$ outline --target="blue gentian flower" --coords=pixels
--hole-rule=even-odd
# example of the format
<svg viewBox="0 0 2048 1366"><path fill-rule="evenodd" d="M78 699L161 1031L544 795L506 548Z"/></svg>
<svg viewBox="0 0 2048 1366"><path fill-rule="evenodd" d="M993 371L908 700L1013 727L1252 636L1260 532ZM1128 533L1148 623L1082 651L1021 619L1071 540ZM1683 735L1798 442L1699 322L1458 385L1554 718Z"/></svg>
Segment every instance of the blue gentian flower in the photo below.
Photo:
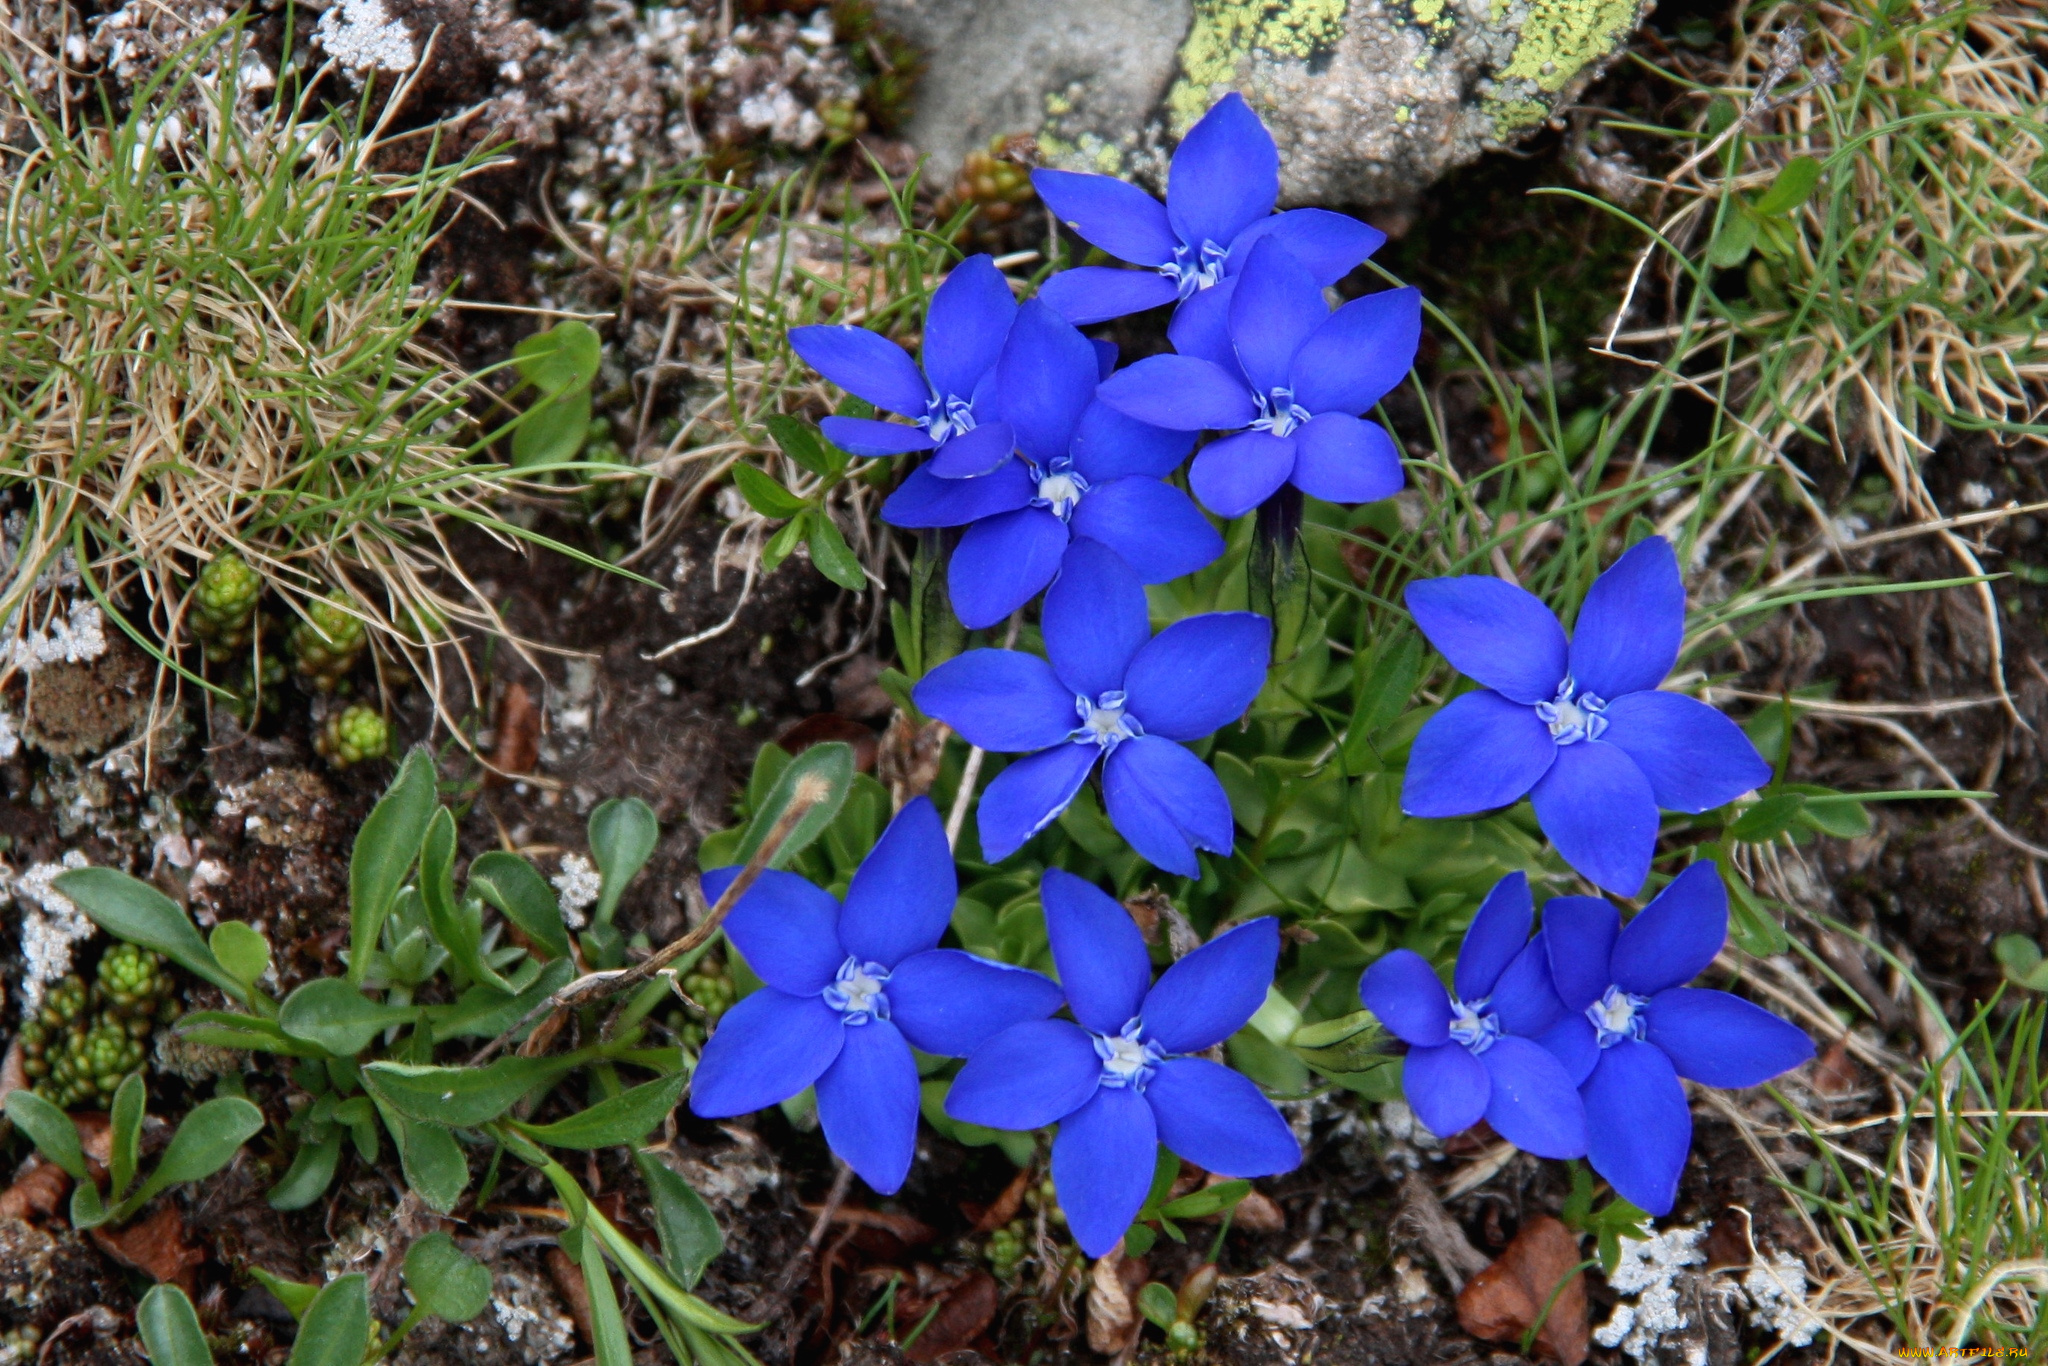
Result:
<svg viewBox="0 0 2048 1366"><path fill-rule="evenodd" d="M1233 845L1233 820L1228 798L1214 772L1185 746L1239 717L1263 687L1271 639L1271 623L1255 613L1233 612L1189 616L1151 637L1145 592L1133 569L1101 542L1077 538L1066 552L1062 571L1046 594L1041 625L1048 660L1010 650L978 649L949 660L922 679L912 693L917 706L986 751L1027 754L1000 772L979 798L978 826L983 855L992 862L1008 856L1065 810L1100 758L1107 816L1137 852L1163 870L1198 876L1197 848L1228 855Z"/></svg>
<svg viewBox="0 0 2048 1366"><path fill-rule="evenodd" d="M1081 267L1054 275L1041 289L1040 296L1076 325L1098 322L1172 302L1194 300L1239 272L1254 242L1271 236L1306 265L1319 286L1334 284L1385 242L1385 234L1351 217L1315 208L1273 214L1279 190L1279 158L1271 135L1238 93L1220 98L1180 143L1172 158L1165 205L1126 182L1106 176L1051 170L1033 171L1033 185L1052 213L1097 247L1148 270Z"/></svg>
<svg viewBox="0 0 2048 1366"><path fill-rule="evenodd" d="M692 1081L691 1109L709 1119L744 1114L778 1103L815 1084L818 1116L831 1148L875 1190L886 1195L900 1188L913 1158L921 1088L911 1049L962 1057L1011 1024L1048 1017L1062 1002L1057 984L1035 972L935 947L949 923L956 897L956 875L941 820L928 798L916 798L898 813L852 879L843 907L829 894L793 873L766 870L727 915L724 931L765 985L726 1012L703 1051ZM740 870L726 867L703 874L703 895L715 901Z"/></svg>
<svg viewBox="0 0 2048 1366"><path fill-rule="evenodd" d="M888 456L935 449L932 465L943 475L971 475L985 472L1009 456L1015 441L1005 423L991 419L993 369L1017 309L1008 282L985 253L963 260L933 294L924 323L922 371L902 348L866 328L820 324L790 329L787 339L800 357L832 383L882 409L911 419L910 426L871 419L827 417L821 425L827 437L843 449L861 456Z"/></svg>
<svg viewBox="0 0 2048 1366"><path fill-rule="evenodd" d="M1484 1118L1500 1136L1524 1151L1548 1158L1573 1158L1587 1153L1587 1123L1575 1079L1535 1038L1552 1030L1565 1016L1565 1008L1553 989L1544 943L1530 938L1534 909L1526 874L1514 872L1494 886L1472 921L1458 956L1451 994L1426 959L1408 949L1395 950L1368 967L1360 982L1361 999L1386 1028L1411 1046L1404 1062L1403 1087L1412 1110L1432 1132L1447 1138Z"/></svg>
<svg viewBox="0 0 2048 1366"><path fill-rule="evenodd" d="M1015 434L1021 458L1005 461L990 473L962 480L937 477L929 465L915 472L882 508L883 521L901 527L967 527L949 563L948 582L954 611L969 628L993 626L1040 592L1054 577L1071 538L1084 537L1106 544L1120 554L1145 583L1159 583L1196 571L1222 555L1225 542L1184 493L1162 480L1192 448L1193 435L1144 425L1094 401L1101 368L1097 348L1044 304L1032 300L1023 304L997 365L995 388L1002 396L1002 415Z"/></svg>
<svg viewBox="0 0 2048 1366"><path fill-rule="evenodd" d="M1011 1026L974 1051L949 1090L945 1110L956 1119L1002 1129L1027 1130L1058 1122L1050 1166L1061 1206L1078 1245L1090 1258L1105 1255L1130 1227L1148 1192L1159 1144L1214 1174L1244 1178L1280 1174L1300 1164L1301 1150L1286 1122L1250 1080L1215 1062L1192 1056L1220 1043L1243 1026L1265 1000L1279 950L1278 922L1268 916L1236 927L1190 953L1152 983L1150 958L1134 921L1118 903L1091 884L1057 868L1044 873L1041 895L1052 953L1076 1022L1048 1019Z"/></svg>
<svg viewBox="0 0 2048 1366"><path fill-rule="evenodd" d="M1171 334L1180 354L1150 356L1110 376L1099 388L1101 401L1140 421L1177 430L1231 432L1201 449L1190 468L1189 483L1205 507L1222 517L1234 517L1255 508L1285 483L1330 502L1359 503L1390 497L1403 483L1398 449L1386 429L1362 417L1411 370L1420 335L1420 293L1409 287L1358 298L1331 312L1313 275L1275 239L1254 246L1226 299L1227 307L1178 316Z"/></svg>
<svg viewBox="0 0 2048 1366"><path fill-rule="evenodd" d="M1713 961L1727 938L1727 896L1716 864L1704 860L1688 866L1624 928L1616 907L1600 897L1558 897L1546 903L1538 941L1545 944L1554 987L1568 1014L1542 1040L1580 1086L1587 1117L1589 1162L1622 1197L1655 1216L1670 1212L1690 1144L1692 1123L1681 1076L1707 1086L1737 1088L1758 1085L1814 1057L1814 1046L1803 1031L1752 1003L1725 992L1683 986Z"/></svg>
<svg viewBox="0 0 2048 1366"><path fill-rule="evenodd" d="M1684 631L1685 595L1672 546L1660 536L1641 541L1594 581L1569 642L1559 620L1532 594L1497 577L1467 576L1411 582L1406 602L1425 637L1453 666L1485 687L1457 698L1428 721L1414 742L1403 788L1402 809L1411 816L1448 817L1476 814L1530 796L1540 826L1561 855L1595 885L1621 895L1635 895L1647 876L1659 827L1659 808L1695 813L1714 808L1770 781L1772 770L1733 721L1696 699L1656 689L1676 662Z"/></svg>

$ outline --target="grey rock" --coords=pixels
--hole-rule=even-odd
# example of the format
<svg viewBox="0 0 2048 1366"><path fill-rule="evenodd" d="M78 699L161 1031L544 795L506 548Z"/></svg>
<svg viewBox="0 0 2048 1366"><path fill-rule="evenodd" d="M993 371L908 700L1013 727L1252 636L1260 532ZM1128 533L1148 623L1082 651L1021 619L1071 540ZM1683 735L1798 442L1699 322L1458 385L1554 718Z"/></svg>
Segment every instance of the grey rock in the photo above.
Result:
<svg viewBox="0 0 2048 1366"><path fill-rule="evenodd" d="M1512 146L1574 99L1620 50L1654 0L879 0L879 16L930 54L909 133L940 179L951 177L967 153L999 137L1029 133L1047 164L1128 175L1159 188L1173 142L1226 90L1238 89L1264 118L1282 152L1282 203L1352 208L1404 200L1483 152Z"/></svg>

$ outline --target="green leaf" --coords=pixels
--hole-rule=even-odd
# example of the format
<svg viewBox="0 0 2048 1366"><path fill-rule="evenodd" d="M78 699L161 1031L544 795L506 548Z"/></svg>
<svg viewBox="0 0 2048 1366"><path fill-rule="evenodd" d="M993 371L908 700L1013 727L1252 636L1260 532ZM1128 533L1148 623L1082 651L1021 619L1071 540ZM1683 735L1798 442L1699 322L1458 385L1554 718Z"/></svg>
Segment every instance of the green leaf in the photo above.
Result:
<svg viewBox="0 0 2048 1366"><path fill-rule="evenodd" d="M1813 157L1802 155L1787 162L1779 171L1768 188L1752 205L1756 214L1767 217L1781 216L1800 206L1812 195L1820 180L1822 168L1821 163Z"/></svg>
<svg viewBox="0 0 2048 1366"><path fill-rule="evenodd" d="M762 549L762 573L771 575L803 539L807 531L808 516L798 515L783 525Z"/></svg>
<svg viewBox="0 0 2048 1366"><path fill-rule="evenodd" d="M568 983L575 975L574 962L566 956L552 959L519 995L509 995L484 986L470 988L453 1006L433 1008L441 1013L431 1015L436 1043L459 1037L493 1038L526 1018L542 1001Z"/></svg>
<svg viewBox="0 0 2048 1366"><path fill-rule="evenodd" d="M509 851L495 850L480 855L469 865L468 888L498 910L552 958L565 959L570 956L570 943L554 890L526 859Z"/></svg>
<svg viewBox="0 0 2048 1366"><path fill-rule="evenodd" d="M418 892L433 936L468 980L511 994L512 988L483 957L480 912L474 905L459 905L455 899L453 871L456 849L456 830L453 815L445 806L437 807L425 833L420 854Z"/></svg>
<svg viewBox="0 0 2048 1366"><path fill-rule="evenodd" d="M1730 863L1722 860L1723 881L1729 893L1730 911L1730 937L1738 948L1752 956L1769 957L1785 952L1789 946L1789 939L1783 927L1769 911L1759 903Z"/></svg>
<svg viewBox="0 0 2048 1366"><path fill-rule="evenodd" d="M1199 1189L1162 1206L1160 1213L1169 1218L1179 1220L1192 1220L1216 1215L1233 1208L1247 1196L1251 1190L1250 1181L1240 1179L1225 1181Z"/></svg>
<svg viewBox="0 0 2048 1366"><path fill-rule="evenodd" d="M579 1257L588 1293L593 1341L592 1345L596 1366L633 1366L633 1357L613 1283L597 1239L586 1231L577 1241Z"/></svg>
<svg viewBox="0 0 2048 1366"><path fill-rule="evenodd" d="M804 511L810 504L784 487L771 476L752 466L742 462L734 465L731 471L735 484L749 505L765 517L780 519L791 518Z"/></svg>
<svg viewBox="0 0 2048 1366"><path fill-rule="evenodd" d="M748 861L791 802L799 783L821 780L827 785L827 795L799 820L768 866L781 869L824 833L845 802L856 771L852 747L842 742L824 742L807 748L787 765L751 819L735 860L742 863Z"/></svg>
<svg viewBox="0 0 2048 1366"><path fill-rule="evenodd" d="M1150 1282L1143 1286L1138 1297L1138 1307L1145 1317L1163 1331L1170 1329L1176 1321L1178 1312L1177 1298L1170 1288L1158 1282ZM1128 1255L1128 1238L1125 1249Z"/></svg>
<svg viewBox="0 0 2048 1366"><path fill-rule="evenodd" d="M622 1144L637 1144L675 1108L690 1078L687 1073L679 1071L669 1076L632 1088L589 1107L561 1121L544 1125L515 1124L528 1137L553 1148L592 1149Z"/></svg>
<svg viewBox="0 0 2048 1366"><path fill-rule="evenodd" d="M822 440L817 430L804 421L786 414L775 414L766 418L763 425L782 452L804 469L819 476L829 478L844 469L846 462L845 454Z"/></svg>
<svg viewBox="0 0 2048 1366"><path fill-rule="evenodd" d="M139 1302L135 1315L136 1330L153 1366L213 1366L213 1357L192 1305L183 1291L175 1285L159 1284L150 1289Z"/></svg>
<svg viewBox="0 0 2048 1366"><path fill-rule="evenodd" d="M1372 756L1371 737L1400 718L1412 702L1423 658L1422 640L1417 632L1404 631L1391 646L1383 647L1360 689L1357 704L1343 742L1343 755L1347 769L1354 773L1366 769Z"/></svg>
<svg viewBox="0 0 2048 1366"><path fill-rule="evenodd" d="M1295 1032L1289 1043L1296 1056L1320 1073L1361 1074L1387 1066L1397 1061L1390 1053L1391 1041L1387 1032L1370 1011L1362 1010L1338 1019L1305 1026Z"/></svg>
<svg viewBox="0 0 2048 1366"><path fill-rule="evenodd" d="M126 1217L170 1185L201 1181L226 1166L243 1143L264 1129L263 1113L252 1103L239 1097L218 1097L195 1106L182 1120L163 1156L146 1182L112 1211L116 1221Z"/></svg>
<svg viewBox="0 0 2048 1366"><path fill-rule="evenodd" d="M247 1268L251 1276L283 1304L296 1320L301 1320L319 1292L319 1286L287 1280L253 1265Z"/></svg>
<svg viewBox="0 0 2048 1366"><path fill-rule="evenodd" d="M369 1346L371 1327L366 1276L354 1272L329 1282L318 1292L304 1314L287 1366L359 1366Z"/></svg>
<svg viewBox="0 0 2048 1366"><path fill-rule="evenodd" d="M808 543L813 564L830 581L850 591L861 591L868 585L866 574L859 561L849 547L836 523L829 514L822 511L811 519Z"/></svg>
<svg viewBox="0 0 2048 1366"><path fill-rule="evenodd" d="M695 1288L708 1264L724 1251L724 1237L713 1213L691 1185L652 1153L635 1153L635 1160L652 1197L657 1230L667 1265L685 1289Z"/></svg>
<svg viewBox="0 0 2048 1366"><path fill-rule="evenodd" d="M1155 1168L1146 1198L1141 1208L1141 1217L1156 1217L1161 1204L1165 1201L1180 1173L1182 1166L1181 1160L1162 1146L1155 1152Z"/></svg>
<svg viewBox="0 0 2048 1366"><path fill-rule="evenodd" d="M593 917L598 923L610 924L624 889L643 868L657 846L660 835L659 824L651 807L640 798L610 799L592 810L587 826L590 849L602 875L602 890Z"/></svg>
<svg viewBox="0 0 2048 1366"><path fill-rule="evenodd" d="M461 1146L449 1130L434 1124L413 1122L378 1099L377 1109L398 1148L402 1169L407 1185L431 1207L444 1214L452 1211L469 1181L467 1159Z"/></svg>
<svg viewBox="0 0 2048 1366"><path fill-rule="evenodd" d="M517 1057L501 1058L483 1067L448 1067L380 1061L362 1067L363 1082L380 1103L414 1121L453 1127L472 1127L500 1117L528 1093L555 1080L588 1059L574 1054L532 1058Z"/></svg>
<svg viewBox="0 0 2048 1366"><path fill-rule="evenodd" d="M460 1250L446 1232L434 1231L414 1240L406 1252L402 1272L415 1302L422 1310L452 1323L467 1322L481 1313L490 1301L493 1280L489 1269Z"/></svg>
<svg viewBox="0 0 2048 1366"><path fill-rule="evenodd" d="M216 924L208 937L208 946L214 957L230 975L247 987L253 987L269 967L271 958L270 946L262 933L246 923L238 921L223 921Z"/></svg>
<svg viewBox="0 0 2048 1366"><path fill-rule="evenodd" d="M70 1211L70 1221L74 1229L82 1231L104 1224L109 1216L97 1187L88 1180L80 1180L73 1190Z"/></svg>
<svg viewBox="0 0 2048 1366"><path fill-rule="evenodd" d="M286 1173L268 1192L267 1199L272 1209L293 1210L306 1208L325 1194L337 1169L342 1149L343 1133L340 1128L329 1126L325 1134L316 1142L301 1142Z"/></svg>
<svg viewBox="0 0 2048 1366"><path fill-rule="evenodd" d="M1870 833L1873 824L1866 805L1852 796L1817 785L1797 784L1787 786L1786 790L1800 793L1806 800L1797 817L1797 823L1819 833L1839 838L1854 839Z"/></svg>
<svg viewBox="0 0 2048 1366"><path fill-rule="evenodd" d="M24 1087L11 1092L6 1096L5 1109L8 1118L28 1137L43 1157L56 1165L77 1182L88 1183L88 1174L76 1126L66 1113L44 1097Z"/></svg>
<svg viewBox="0 0 2048 1366"><path fill-rule="evenodd" d="M140 1072L128 1075L118 1086L112 1103L109 1124L109 1156L110 1198L118 1201L126 1195L136 1175L141 1130L146 1112L147 1089Z"/></svg>
<svg viewBox="0 0 2048 1366"><path fill-rule="evenodd" d="M552 396L572 387L588 387L598 374L602 359L602 342L596 331L580 320L564 319L547 330L525 338L514 349L514 364L522 379Z"/></svg>
<svg viewBox="0 0 2048 1366"><path fill-rule="evenodd" d="M1126 1257L1144 1257L1156 1243L1158 1235L1156 1230L1148 1225L1140 1223L1132 1226L1124 1235L1124 1250Z"/></svg>
<svg viewBox="0 0 2048 1366"><path fill-rule="evenodd" d="M418 1009L383 1005L369 998L346 977L324 977L302 984L287 997L280 1011L278 1023L288 1036L317 1046L336 1056L352 1056L367 1048L378 1035L390 1026L403 1024L417 1018Z"/></svg>
<svg viewBox="0 0 2048 1366"><path fill-rule="evenodd" d="M563 393L542 398L530 407L513 430L511 453L513 468L528 469L574 461L581 452L591 426L592 414L591 394L587 387L580 387Z"/></svg>
<svg viewBox="0 0 2048 1366"><path fill-rule="evenodd" d="M1801 793L1794 791L1780 791L1764 797L1744 810L1727 828L1727 837L1742 842L1766 843L1784 833L1799 816L1806 800Z"/></svg>
<svg viewBox="0 0 2048 1366"><path fill-rule="evenodd" d="M360 986L366 975L384 923L420 849L430 820L438 806L436 778L430 751L418 746L407 755L396 778L362 824L354 844L350 870L351 932L350 980Z"/></svg>
<svg viewBox="0 0 2048 1366"><path fill-rule="evenodd" d="M1757 218L1738 202L1728 212L1719 232L1714 238L1707 251L1707 263L1717 269L1728 269L1740 265L1749 255L1758 237L1759 225Z"/></svg>
<svg viewBox="0 0 2048 1366"><path fill-rule="evenodd" d="M2035 941L2023 934L2011 934L2000 937L1995 943L1995 955L2003 967L2009 980L2026 989L2037 992L2048 992L2048 968L2041 949Z"/></svg>
<svg viewBox="0 0 2048 1366"><path fill-rule="evenodd" d="M159 953L245 1003L250 995L243 983L220 964L183 909L152 886L116 869L92 867L65 871L52 880L54 888L73 901L84 914L108 934Z"/></svg>

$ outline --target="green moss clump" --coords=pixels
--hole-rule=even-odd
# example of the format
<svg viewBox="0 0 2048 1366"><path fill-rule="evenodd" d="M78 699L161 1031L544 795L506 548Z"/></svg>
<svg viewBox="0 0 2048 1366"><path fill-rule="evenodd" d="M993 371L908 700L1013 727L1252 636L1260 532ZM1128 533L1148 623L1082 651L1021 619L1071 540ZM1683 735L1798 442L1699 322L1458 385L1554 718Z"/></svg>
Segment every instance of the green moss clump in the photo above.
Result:
<svg viewBox="0 0 2048 1366"><path fill-rule="evenodd" d="M331 692L352 672L361 658L368 639L363 621L346 608L347 599L337 591L326 599L309 603L305 616L294 625L287 643L294 670L318 692Z"/></svg>
<svg viewBox="0 0 2048 1366"><path fill-rule="evenodd" d="M121 942L104 953L90 988L78 975L69 976L50 987L38 1012L21 1030L23 1069L35 1091L63 1109L108 1105L122 1079L144 1066L147 1040L155 1027L175 1019L178 1012L167 967L158 954Z"/></svg>
<svg viewBox="0 0 2048 1366"><path fill-rule="evenodd" d="M235 551L227 550L216 555L201 570L193 585L190 628L204 644L207 657L215 662L224 662L249 644L264 583L262 576Z"/></svg>
<svg viewBox="0 0 2048 1366"><path fill-rule="evenodd" d="M368 761L387 757L390 751L391 732L389 722L375 709L363 704L354 704L330 715L315 739L316 750L337 769Z"/></svg>

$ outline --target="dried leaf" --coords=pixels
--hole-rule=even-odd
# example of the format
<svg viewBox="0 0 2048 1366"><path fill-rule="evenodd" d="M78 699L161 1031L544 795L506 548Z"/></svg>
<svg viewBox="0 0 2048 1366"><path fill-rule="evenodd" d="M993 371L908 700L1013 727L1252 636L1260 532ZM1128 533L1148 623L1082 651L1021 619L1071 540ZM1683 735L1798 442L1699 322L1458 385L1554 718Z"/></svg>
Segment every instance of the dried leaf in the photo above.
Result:
<svg viewBox="0 0 2048 1366"><path fill-rule="evenodd" d="M815 744L836 741L850 744L854 751L856 770L865 773L873 773L880 742L875 731L870 727L843 715L828 712L815 714L793 724L776 737L774 743L793 756Z"/></svg>
<svg viewBox="0 0 2048 1366"><path fill-rule="evenodd" d="M993 1321L999 1304L1000 1292L996 1282L987 1271L977 1268L950 1289L939 1303L939 1309L903 1353L912 1361L929 1362L967 1347L979 1337Z"/></svg>
<svg viewBox="0 0 2048 1366"><path fill-rule="evenodd" d="M1110 1252L1095 1262L1091 1270L1088 1296L1087 1339L1092 1350L1105 1355L1115 1355L1122 1352L1134 1341L1142 1323L1135 1304L1137 1292L1147 1280L1146 1264L1143 1259L1124 1257L1121 1239Z"/></svg>
<svg viewBox="0 0 2048 1366"><path fill-rule="evenodd" d="M530 692L523 683L513 682L507 686L499 701L494 721L495 741L490 758L491 765L499 774L514 775L532 773L538 762L541 714ZM503 782L507 780L492 774L493 781Z"/></svg>
<svg viewBox="0 0 2048 1366"><path fill-rule="evenodd" d="M1019 1168L1014 1178L993 1203L974 1220L974 1233L987 1234L1016 1218L1033 1179L1032 1168Z"/></svg>
<svg viewBox="0 0 2048 1366"><path fill-rule="evenodd" d="M70 1179L64 1170L36 1155L23 1167L11 1186L0 1194L0 1220L26 1220L32 1216L49 1217L57 1213L69 1188Z"/></svg>
<svg viewBox="0 0 2048 1366"><path fill-rule="evenodd" d="M1846 1038L1837 1038L1821 1055L1811 1068L1810 1085L1816 1093L1831 1098L1845 1095L1857 1090L1860 1080L1857 1066L1849 1055L1846 1046Z"/></svg>
<svg viewBox="0 0 2048 1366"><path fill-rule="evenodd" d="M1472 1335L1488 1341L1515 1342L1538 1320L1547 1302L1551 1307L1535 1339L1538 1350L1567 1366L1581 1366L1589 1349L1588 1308L1580 1254L1576 1240L1560 1221L1545 1214L1527 1221L1496 1262L1477 1274L1457 1298L1460 1323Z"/></svg>
<svg viewBox="0 0 2048 1366"><path fill-rule="evenodd" d="M148 1218L115 1230L100 1225L89 1231L98 1248L116 1261L149 1276L158 1283L175 1283L191 1294L195 1285L194 1271L205 1259L205 1253L187 1243L184 1219L174 1203L163 1202Z"/></svg>
<svg viewBox="0 0 2048 1366"><path fill-rule="evenodd" d="M889 1233L908 1246L916 1246L932 1242L937 1235L935 1230L909 1215L893 1212L842 1206L833 1211L831 1223L876 1229ZM802 1207L809 1214L816 1215L824 1209L821 1205L807 1204Z"/></svg>
<svg viewBox="0 0 2048 1366"><path fill-rule="evenodd" d="M557 1245L547 1250L546 1261L551 1277L584 1341L594 1342L590 1297L587 1283L581 1268Z"/></svg>

